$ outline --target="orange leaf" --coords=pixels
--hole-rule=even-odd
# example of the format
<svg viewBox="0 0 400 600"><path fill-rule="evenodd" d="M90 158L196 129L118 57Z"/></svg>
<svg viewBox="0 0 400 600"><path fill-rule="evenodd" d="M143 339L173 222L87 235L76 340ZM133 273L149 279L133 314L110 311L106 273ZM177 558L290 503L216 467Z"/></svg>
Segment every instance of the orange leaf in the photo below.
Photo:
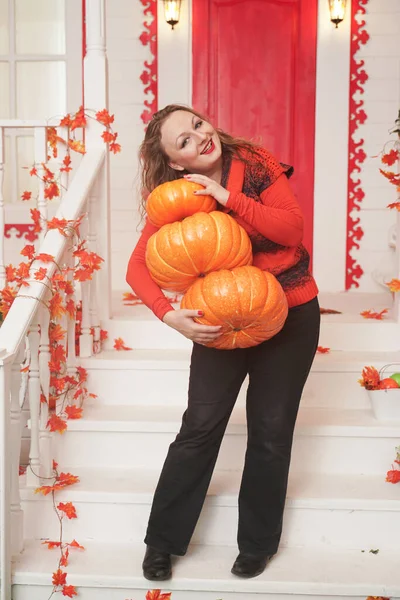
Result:
<svg viewBox="0 0 400 600"><path fill-rule="evenodd" d="M382 163L387 164L385 165L391 166L396 163L399 158L399 153L397 150L393 149L383 155L381 159Z"/></svg>
<svg viewBox="0 0 400 600"><path fill-rule="evenodd" d="M97 112L95 116L96 120L106 126L108 126L114 122L114 115L110 115L107 109L103 109L103 110Z"/></svg>
<svg viewBox="0 0 400 600"><path fill-rule="evenodd" d="M71 598L78 595L77 590L76 592L76 587L72 585L64 585L62 589L62 592L63 596L67 596Z"/></svg>
<svg viewBox="0 0 400 600"><path fill-rule="evenodd" d="M24 191L21 197L21 200L25 201L30 200L32 196L32 192L28 191Z"/></svg>
<svg viewBox="0 0 400 600"><path fill-rule="evenodd" d="M58 464L53 458L52 466L53 470L56 470L58 466Z"/></svg>
<svg viewBox="0 0 400 600"><path fill-rule="evenodd" d="M379 169L380 173L394 185L396 185L396 186L400 184L400 174L388 171L385 171L381 169Z"/></svg>
<svg viewBox="0 0 400 600"><path fill-rule="evenodd" d="M78 128L83 128L85 127L87 123L85 114L83 106L81 106L71 121L70 125L71 131L72 131Z"/></svg>
<svg viewBox="0 0 400 600"><path fill-rule="evenodd" d="M384 316L388 313L388 309L384 309L378 313L370 310L366 310L360 313L360 314L363 318L368 319L383 320Z"/></svg>
<svg viewBox="0 0 400 600"><path fill-rule="evenodd" d="M33 258L35 254L35 247L32 245L28 244L24 246L25 247L21 250L20 254L24 256L27 256L30 260L33 259Z"/></svg>
<svg viewBox="0 0 400 600"><path fill-rule="evenodd" d="M105 130L102 134L102 136L101 136L105 143L111 143L115 142L117 135L118 134L110 133L112 132Z"/></svg>
<svg viewBox="0 0 400 600"><path fill-rule="evenodd" d="M5 267L6 277L7 282L11 283L15 281L16 279L16 268L14 267L11 264Z"/></svg>
<svg viewBox="0 0 400 600"><path fill-rule="evenodd" d="M42 404L46 404L47 402L46 396L42 393L40 395L40 403Z"/></svg>
<svg viewBox="0 0 400 600"><path fill-rule="evenodd" d="M60 172L69 172L72 170L71 163L72 162L69 154L65 156L63 160L63 165L60 169Z"/></svg>
<svg viewBox="0 0 400 600"><path fill-rule="evenodd" d="M74 280L82 282L92 280L93 271L91 269L87 268L81 268L74 271Z"/></svg>
<svg viewBox="0 0 400 600"><path fill-rule="evenodd" d="M75 506L70 502L64 503L60 502L57 506L57 510L64 512L68 519L73 519L77 518L77 515Z"/></svg>
<svg viewBox="0 0 400 600"><path fill-rule="evenodd" d="M161 589L156 589L152 590L149 590L146 595L146 599L144 600L170 600L171 596L171 593L161 593Z"/></svg>
<svg viewBox="0 0 400 600"><path fill-rule="evenodd" d="M52 181L50 184L45 187L44 194L45 198L50 200L54 198L55 197L59 197L60 195L60 190L58 185L56 182Z"/></svg>
<svg viewBox="0 0 400 600"><path fill-rule="evenodd" d="M37 176L37 171L36 167L33 167L30 171L30 173L29 171L30 176Z"/></svg>
<svg viewBox="0 0 400 600"><path fill-rule="evenodd" d="M100 341L102 342L108 339L108 331L106 330L100 329Z"/></svg>
<svg viewBox="0 0 400 600"><path fill-rule="evenodd" d="M400 291L400 280L395 278L385 284L389 287L390 291L395 293L396 292Z"/></svg>
<svg viewBox="0 0 400 600"><path fill-rule="evenodd" d="M392 203L388 205L387 204L387 208L392 209L397 209L395 210L400 211L400 201Z"/></svg>
<svg viewBox="0 0 400 600"><path fill-rule="evenodd" d="M43 267L42 267L37 271L36 271L34 276L36 280L41 281L45 278L47 274L47 270Z"/></svg>
<svg viewBox="0 0 400 600"><path fill-rule="evenodd" d="M68 544L68 546L79 549L84 550L86 549L82 546L74 539L71 543Z"/></svg>
<svg viewBox="0 0 400 600"><path fill-rule="evenodd" d="M51 432L58 432L62 434L64 433L67 428L67 424L66 421L55 414L52 414L47 423L47 427L49 428Z"/></svg>
<svg viewBox="0 0 400 600"><path fill-rule="evenodd" d="M68 225L68 221L65 219L59 219L55 217L54 217L50 220L49 220L47 225L49 230L54 229L58 229L61 234L65 235L65 229Z"/></svg>
<svg viewBox="0 0 400 600"><path fill-rule="evenodd" d="M334 309L326 309L321 307L320 310L320 314L342 314L341 311L338 311Z"/></svg>
<svg viewBox="0 0 400 600"><path fill-rule="evenodd" d="M374 390L379 389L380 379L379 373L375 367L371 366L365 366L362 372L362 378L358 381L360 385L366 389L370 390Z"/></svg>
<svg viewBox="0 0 400 600"><path fill-rule="evenodd" d="M20 372L23 373L28 372L30 367L29 366L28 364L26 367L20 369Z"/></svg>
<svg viewBox="0 0 400 600"><path fill-rule="evenodd" d="M33 232L36 233L40 233L41 229L40 218L41 220L40 212L38 209L34 208L30 210L31 218L34 224L34 228Z"/></svg>
<svg viewBox="0 0 400 600"><path fill-rule="evenodd" d="M60 560L60 566L65 567L69 566L68 565L69 551L68 547L65 552L64 551Z"/></svg>
<svg viewBox="0 0 400 600"><path fill-rule="evenodd" d="M61 546L61 543L58 541L43 541L42 543L43 545L47 545L48 549L52 549L57 548Z"/></svg>
<svg viewBox="0 0 400 600"><path fill-rule="evenodd" d="M79 380L79 383L83 384L86 380L87 382L87 370L82 367L78 366L77 368L77 372Z"/></svg>
<svg viewBox="0 0 400 600"><path fill-rule="evenodd" d="M54 586L60 586L65 585L66 581L67 573L61 571L61 569L58 569L57 571L53 573L53 575L52 582Z"/></svg>
<svg viewBox="0 0 400 600"><path fill-rule="evenodd" d="M71 299L70 299L66 302L65 311L73 320L75 317L75 315L76 309L74 301Z"/></svg>
<svg viewBox="0 0 400 600"><path fill-rule="evenodd" d="M326 354L330 352L330 348L319 346L317 348L317 353L324 354Z"/></svg>
<svg viewBox="0 0 400 600"><path fill-rule="evenodd" d="M60 473L60 474L57 478L57 483L56 485L63 487L69 486L79 482L79 477L73 475L69 473Z"/></svg>
<svg viewBox="0 0 400 600"><path fill-rule="evenodd" d="M51 255L46 253L41 253L36 256L36 260L47 263L54 262L54 256Z"/></svg>
<svg viewBox="0 0 400 600"><path fill-rule="evenodd" d="M76 405L69 405L71 406L66 406L65 411L67 415L68 419L76 420L82 418L82 414L83 410L81 407L77 407Z"/></svg>
<svg viewBox="0 0 400 600"><path fill-rule="evenodd" d="M114 339L114 349L118 351L125 350L132 350L132 348L126 346L122 338L116 338L118 339Z"/></svg>
<svg viewBox="0 0 400 600"><path fill-rule="evenodd" d="M60 122L59 126L62 127L70 127L71 125L71 117L68 113Z"/></svg>
<svg viewBox="0 0 400 600"><path fill-rule="evenodd" d="M69 139L68 142L68 146L74 151L78 153L85 154L86 150L85 149L85 145L81 142L82 141Z"/></svg>
<svg viewBox="0 0 400 600"><path fill-rule="evenodd" d="M51 323L49 330L49 338L51 343L58 342L64 339L64 335L65 336L67 332L63 329L62 328L60 324L57 324Z"/></svg>
<svg viewBox="0 0 400 600"><path fill-rule="evenodd" d="M110 151L116 154L120 152L121 152L121 145L117 143L111 143L109 147Z"/></svg>
<svg viewBox="0 0 400 600"><path fill-rule="evenodd" d="M49 301L49 305L50 313L52 318L55 319L62 317L65 311L65 308L62 301L62 298L59 292L56 292Z"/></svg>

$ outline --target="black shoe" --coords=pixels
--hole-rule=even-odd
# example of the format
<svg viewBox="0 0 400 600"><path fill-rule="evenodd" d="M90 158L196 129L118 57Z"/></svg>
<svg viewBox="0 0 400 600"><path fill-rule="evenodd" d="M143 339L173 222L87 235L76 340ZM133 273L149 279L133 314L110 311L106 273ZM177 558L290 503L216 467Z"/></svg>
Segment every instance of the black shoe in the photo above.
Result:
<svg viewBox="0 0 400 600"><path fill-rule="evenodd" d="M147 548L142 567L143 569L143 575L146 579L154 581L162 581L170 579L172 575L171 559L171 555L165 552L160 551L147 545Z"/></svg>
<svg viewBox="0 0 400 600"><path fill-rule="evenodd" d="M231 570L232 574L244 578L250 578L255 577L261 574L264 570L267 564L272 557L272 555L262 556L264 557L255 556L250 554L240 553L236 559L234 564Z"/></svg>

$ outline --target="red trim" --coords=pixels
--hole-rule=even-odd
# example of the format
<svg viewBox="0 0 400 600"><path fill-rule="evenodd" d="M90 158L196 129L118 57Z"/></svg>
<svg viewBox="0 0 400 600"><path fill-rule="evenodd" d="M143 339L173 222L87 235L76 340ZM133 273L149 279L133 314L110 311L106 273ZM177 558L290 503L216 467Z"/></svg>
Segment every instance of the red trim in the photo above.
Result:
<svg viewBox="0 0 400 600"><path fill-rule="evenodd" d="M369 0L353 0L351 4L351 31L350 54L350 79L349 112L348 164L348 188L347 219L346 254L346 270L345 285L346 291L353 286L359 287L359 280L363 274L363 269L351 255L352 248L360 248L359 242L362 238L364 233L360 225L360 217L354 218L351 213L355 210L360 210L360 205L365 195L361 187L361 182L357 175L361 170L361 164L366 160L366 155L363 149L364 139L356 141L356 133L359 125L365 123L367 116L363 109L364 101L360 96L364 91L363 87L368 78L364 66L364 60L356 60L355 56L361 46L367 43L369 36L365 28L365 20L356 19L356 15L364 15L366 11L365 6Z"/></svg>
<svg viewBox="0 0 400 600"><path fill-rule="evenodd" d="M151 62L145 61L143 71L140 78L144 86L144 92L146 96L150 95L150 99L146 98L144 102L145 108L141 115L141 118L144 124L148 123L153 115L158 110L158 72L157 49L157 0L140 0L144 8L144 19L143 23L144 29L140 37L141 43L145 46L149 45L152 58Z"/></svg>
<svg viewBox="0 0 400 600"><path fill-rule="evenodd" d="M17 232L15 237L19 239L23 237L26 241L33 242L38 239L38 234L34 232L34 225L30 224L5 224L4 233L4 238L11 238L11 230L16 229Z"/></svg>

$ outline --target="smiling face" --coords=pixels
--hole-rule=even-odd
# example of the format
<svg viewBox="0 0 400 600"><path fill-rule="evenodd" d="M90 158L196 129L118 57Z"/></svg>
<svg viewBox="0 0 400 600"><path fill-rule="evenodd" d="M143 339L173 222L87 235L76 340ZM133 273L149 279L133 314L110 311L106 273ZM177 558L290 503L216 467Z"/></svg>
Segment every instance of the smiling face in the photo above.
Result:
<svg viewBox="0 0 400 600"><path fill-rule="evenodd" d="M217 132L210 123L206 122L190 112L178 109L167 117L161 127L161 143L170 161L170 165L173 169L194 173L209 174L216 170L222 162L222 152L221 143Z"/></svg>

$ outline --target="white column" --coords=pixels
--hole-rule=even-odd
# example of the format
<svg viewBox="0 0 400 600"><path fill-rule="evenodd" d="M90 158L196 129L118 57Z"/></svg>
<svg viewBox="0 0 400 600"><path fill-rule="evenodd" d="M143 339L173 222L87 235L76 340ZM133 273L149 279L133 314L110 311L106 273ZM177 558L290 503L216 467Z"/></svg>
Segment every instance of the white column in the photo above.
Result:
<svg viewBox="0 0 400 600"><path fill-rule="evenodd" d="M1 234L0 245L0 289L4 288L6 281L4 260L4 238L5 216L4 198L3 194L4 172L4 164L5 160L4 153L4 129L0 126L0 230Z"/></svg>
<svg viewBox="0 0 400 600"><path fill-rule="evenodd" d="M105 0L86 0L87 51L84 62L84 81L85 97L84 101L86 109L99 110L108 107L107 91L108 87L107 76L107 64L105 40ZM111 314L111 259L110 246L111 232L110 225L111 221L109 201L110 196L109 187L109 162L107 153L105 160L97 179L99 187L99 201L96 210L99 246L98 251L100 255L105 261L100 271L96 276L99 280L102 301L100 306L101 310L100 318L107 319ZM91 120L86 132L86 148L104 146L101 134L104 128L98 123Z"/></svg>
<svg viewBox="0 0 400 600"><path fill-rule="evenodd" d="M25 343L22 343L12 365L11 374L11 411L10 426L11 448L11 467L12 471L11 476L11 516L12 555L18 555L23 549L23 512L21 508L19 485L19 469L21 446L21 407L20 398L21 387L24 383L21 374L21 368L25 352Z"/></svg>
<svg viewBox="0 0 400 600"><path fill-rule="evenodd" d="M97 272L90 286L90 297L89 301L90 305L89 310L90 315L89 319L93 333L93 353L97 354L101 351L100 330L100 322L98 312L98 298L100 294L99 286L100 280ZM88 226L87 239L89 250L98 254L98 243L95 222L96 224L96 208L99 203L98 182L96 181L93 186L87 203L88 209Z"/></svg>
<svg viewBox="0 0 400 600"><path fill-rule="evenodd" d="M38 477L40 473L40 449L39 444L40 410L40 384L39 361L39 348L40 338L39 327L36 315L30 327L28 335L31 357L29 372L29 381L28 385L30 416L30 433L31 437L30 444L30 451L29 455L30 465L27 470L27 485L35 488L38 484Z"/></svg>
<svg viewBox="0 0 400 600"><path fill-rule="evenodd" d="M46 403L40 402L39 442L40 472L40 477L47 478L51 477L52 473L51 433L47 428L47 424L49 416L49 404L50 374L49 363L51 355L50 350L49 332L50 314L49 309L45 306L40 305L38 309L38 313L40 321L39 360L39 379L42 392L46 399Z"/></svg>
<svg viewBox="0 0 400 600"><path fill-rule="evenodd" d="M40 213L41 219L41 231L39 235L39 247L41 244L47 231L47 220L48 216L47 201L44 194L45 189L45 185L43 178L45 171L42 165L47 163L47 133L45 127L36 127L34 131L34 161L38 176L38 182L39 186L38 195L37 207Z"/></svg>

